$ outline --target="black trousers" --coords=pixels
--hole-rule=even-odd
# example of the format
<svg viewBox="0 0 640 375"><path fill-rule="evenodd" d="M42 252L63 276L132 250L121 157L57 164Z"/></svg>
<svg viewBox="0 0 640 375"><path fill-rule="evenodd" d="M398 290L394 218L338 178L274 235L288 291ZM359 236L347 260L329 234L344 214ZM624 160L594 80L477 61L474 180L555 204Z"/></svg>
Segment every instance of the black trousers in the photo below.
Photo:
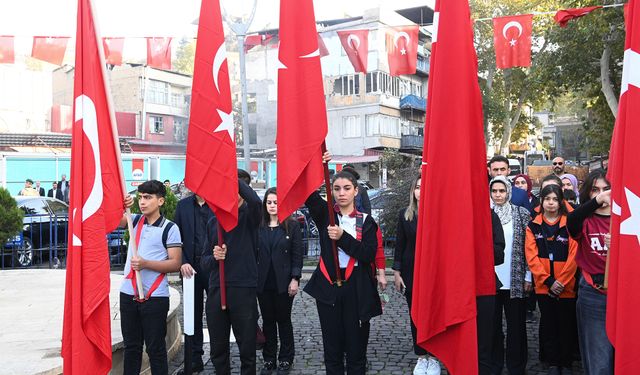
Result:
<svg viewBox="0 0 640 375"><path fill-rule="evenodd" d="M346 370L348 375L365 375L365 345L366 333L360 323L357 308L357 295L354 282L345 282L342 287L337 287L337 297L334 306L317 301L317 308L322 332L325 366L327 375L345 375L345 356L346 354Z"/></svg>
<svg viewBox="0 0 640 375"><path fill-rule="evenodd" d="M477 310L477 325L478 347L478 375L492 375L492 351L494 331L494 327L495 295L491 295L489 296L480 296L476 298Z"/></svg>
<svg viewBox="0 0 640 375"><path fill-rule="evenodd" d="M209 291L206 306L206 313L208 326L211 333L211 358L217 375L227 375L231 373L230 364L230 345L229 341L230 329L232 329L239 349L242 375L256 375L256 337L257 315L256 288L241 288L227 287L226 291L227 303L226 310L221 310L220 289L216 288Z"/></svg>
<svg viewBox="0 0 640 375"><path fill-rule="evenodd" d="M168 375L168 360L165 340L167 315L169 310L169 297L153 297L142 303L134 301L133 296L120 292L121 331L123 336L124 352L124 375L139 375L141 369L143 342L146 347L146 351L149 358L151 373L155 375Z"/></svg>
<svg viewBox="0 0 640 375"><path fill-rule="evenodd" d="M417 329L411 316L412 300L412 290L408 285L405 291L405 295L408 306L410 321L411 330L413 343L414 353L419 356L423 356L429 354L426 350L417 344Z"/></svg>
<svg viewBox="0 0 640 375"><path fill-rule="evenodd" d="M208 275L197 270L195 281L195 287L194 291L195 295L194 304L194 314L195 312L194 323L193 350L192 349L193 357L193 362L202 361L202 355L204 354L203 345L203 326L204 304L204 296L208 294ZM211 338L211 331L209 331L210 336Z"/></svg>
<svg viewBox="0 0 640 375"><path fill-rule="evenodd" d="M577 333L576 308L576 302L575 298L567 298L555 299L545 295L539 294L537 296L541 313L539 329L540 351L540 359L552 366L571 367L574 352Z"/></svg>
<svg viewBox="0 0 640 375"><path fill-rule="evenodd" d="M257 295L263 322L263 330L266 340L263 350L263 358L265 362L270 361L275 363L278 346L278 333L280 340L280 351L277 358L280 362L285 361L293 363L295 351L294 344L293 328L291 318L292 305L294 298L289 296L287 292L283 293L279 293L275 290L266 290Z"/></svg>
<svg viewBox="0 0 640 375"><path fill-rule="evenodd" d="M509 375L524 375L527 361L526 307L526 298L510 298L510 290L501 290L496 294L494 317L494 333L492 351L492 373L497 375L501 373L504 366L506 353L506 365ZM505 337L502 323L503 309L507 325L506 344L506 352L505 349Z"/></svg>

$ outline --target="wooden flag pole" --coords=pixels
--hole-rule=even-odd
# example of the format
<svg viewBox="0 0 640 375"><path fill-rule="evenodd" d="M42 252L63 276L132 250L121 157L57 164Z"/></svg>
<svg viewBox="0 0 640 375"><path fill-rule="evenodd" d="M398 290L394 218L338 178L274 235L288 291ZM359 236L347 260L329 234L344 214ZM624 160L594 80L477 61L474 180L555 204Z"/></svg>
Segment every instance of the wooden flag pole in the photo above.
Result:
<svg viewBox="0 0 640 375"><path fill-rule="evenodd" d="M122 159L120 149L119 139L115 114L113 106L109 82L107 79L107 73L105 63L105 59L102 41L99 30L98 21L92 0L89 0L90 8L95 28L96 42L98 50L103 81L103 85L105 89L105 95L107 102L112 130L112 133L116 156L121 163L118 163L120 179L122 184L122 188L125 195L123 199L126 197L127 193L122 164ZM126 208L126 216L130 237L130 243L133 257L138 255L136 242L134 238L133 226L130 209ZM144 301L144 293L141 276L139 271L135 271L139 299Z"/></svg>
<svg viewBox="0 0 640 375"><path fill-rule="evenodd" d="M226 310L226 287L224 265L225 265L224 260L218 260L219 270L219 275L221 306L221 310ZM223 229L218 220L218 246L222 247L224 244Z"/></svg>
<svg viewBox="0 0 640 375"><path fill-rule="evenodd" d="M327 199L327 204L329 223L330 226L335 226L335 214L333 208L332 202L333 202L328 162L323 163L324 169L324 174L326 191ZM336 282L335 282L338 287L342 286L342 278L340 270L337 247L335 240L331 240L332 246L332 252L335 270L336 272ZM326 144L323 140L322 147L322 152L323 156L327 151Z"/></svg>

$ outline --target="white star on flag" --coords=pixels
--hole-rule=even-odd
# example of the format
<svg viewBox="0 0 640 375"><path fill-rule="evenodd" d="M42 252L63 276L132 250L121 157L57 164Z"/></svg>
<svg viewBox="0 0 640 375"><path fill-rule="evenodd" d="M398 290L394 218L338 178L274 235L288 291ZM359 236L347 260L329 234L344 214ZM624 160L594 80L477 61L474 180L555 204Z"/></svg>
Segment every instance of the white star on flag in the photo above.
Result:
<svg viewBox="0 0 640 375"><path fill-rule="evenodd" d="M406 55L406 49L402 48L404 49L401 49L400 51L402 55Z"/></svg>
<svg viewBox="0 0 640 375"><path fill-rule="evenodd" d="M509 41L510 46L512 46L512 47L516 45L517 41L514 39L513 39Z"/></svg>
<svg viewBox="0 0 640 375"><path fill-rule="evenodd" d="M234 139L234 126L233 117L232 113L228 113L228 114L218 108L217 111L222 121L214 131L214 132L227 131L232 142Z"/></svg>
<svg viewBox="0 0 640 375"><path fill-rule="evenodd" d="M627 200L628 205L631 215L625 221L621 222L620 227L620 234L629 235L636 235L640 244L640 198L630 190L627 188L625 188L625 193Z"/></svg>

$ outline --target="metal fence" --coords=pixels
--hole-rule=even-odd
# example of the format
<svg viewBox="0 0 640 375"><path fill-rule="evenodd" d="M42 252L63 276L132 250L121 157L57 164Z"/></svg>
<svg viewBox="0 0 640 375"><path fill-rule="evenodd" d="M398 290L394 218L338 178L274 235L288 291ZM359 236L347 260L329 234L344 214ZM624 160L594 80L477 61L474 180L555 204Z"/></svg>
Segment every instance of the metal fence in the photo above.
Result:
<svg viewBox="0 0 640 375"><path fill-rule="evenodd" d="M68 226L68 217L45 214L37 215L26 215L23 220L23 230L8 241L2 247L2 256L0 260L0 268L23 268L27 267L46 268L57 268L64 267L66 257Z"/></svg>

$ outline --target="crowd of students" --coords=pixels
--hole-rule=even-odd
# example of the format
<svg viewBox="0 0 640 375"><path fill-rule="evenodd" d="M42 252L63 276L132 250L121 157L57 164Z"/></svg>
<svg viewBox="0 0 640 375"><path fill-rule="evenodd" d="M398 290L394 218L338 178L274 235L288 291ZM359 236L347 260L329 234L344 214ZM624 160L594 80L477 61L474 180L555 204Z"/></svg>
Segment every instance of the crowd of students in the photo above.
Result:
<svg viewBox="0 0 640 375"><path fill-rule="evenodd" d="M218 234L217 219L204 200L195 194L178 202L174 224L159 214L167 190L160 181L147 181L138 187L141 215L135 215L133 240L138 244L138 256L128 253L120 305L124 348L124 374L139 374L143 343L149 356L152 374L167 374L165 323L169 302L166 273L180 271L183 278L195 277L195 331L192 370L203 370L202 316L205 310L211 343L211 359L217 375L231 373L229 333L232 328L240 352L241 374L256 374L256 341L259 306L265 338L261 374L289 374L295 361L295 342L291 315L294 297L300 292L303 250L299 224L294 219L278 220L278 196L275 187L267 190L262 201L251 188L249 173L239 170L238 225L231 231ZM505 365L509 374L525 374L527 361L526 298L533 294L540 308L540 359L549 365L549 374L569 374L578 343L586 374L612 374L613 350L605 335L606 292L603 287L610 211L609 184L603 171L594 171L584 180L577 202L568 202L565 194L577 191L577 180L564 174L545 177L539 196L533 195L530 177L518 174L511 185L508 159L497 155L488 163L490 199L492 210L496 295L478 297L478 362L480 374L500 374ZM370 320L382 314L380 291L386 287L385 267L380 230L362 201L368 201L353 169L346 168L332 176L333 209L328 211L327 202L315 191L305 202L319 230L320 261L303 290L316 300L324 352L326 374L366 374ZM415 249L421 181L416 175L409 193L408 205L399 212L396 247L393 261L394 287L405 296L411 314ZM416 326L411 322L414 351L418 357L413 374L441 374L440 362L416 343ZM225 267L226 309L221 308L219 264L223 259ZM135 271L139 271L146 297L137 297ZM125 198L125 207L131 207L133 199ZM506 324L506 338L503 332L503 311ZM322 158L327 163L331 157L327 152Z"/></svg>

